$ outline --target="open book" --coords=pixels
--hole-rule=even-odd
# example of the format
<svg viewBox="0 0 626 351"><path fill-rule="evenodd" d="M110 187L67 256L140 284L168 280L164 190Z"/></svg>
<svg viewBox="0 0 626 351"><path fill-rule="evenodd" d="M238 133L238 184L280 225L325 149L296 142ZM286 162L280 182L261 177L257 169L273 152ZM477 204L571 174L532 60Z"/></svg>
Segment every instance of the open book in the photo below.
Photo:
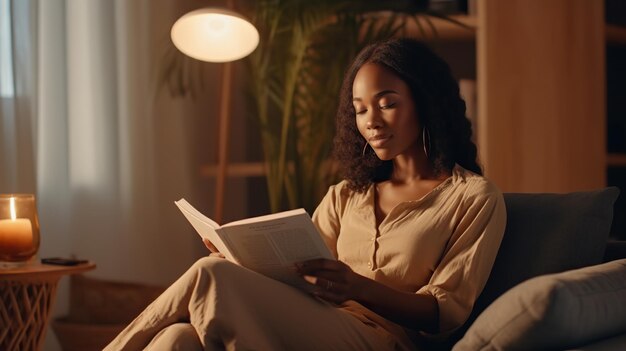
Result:
<svg viewBox="0 0 626 351"><path fill-rule="evenodd" d="M203 239L208 239L228 260L267 276L308 291L310 287L301 277L296 274L294 263L311 259L320 258L335 259L325 244L307 212L303 209L294 210L236 221L221 226L198 211L184 199L174 202Z"/></svg>

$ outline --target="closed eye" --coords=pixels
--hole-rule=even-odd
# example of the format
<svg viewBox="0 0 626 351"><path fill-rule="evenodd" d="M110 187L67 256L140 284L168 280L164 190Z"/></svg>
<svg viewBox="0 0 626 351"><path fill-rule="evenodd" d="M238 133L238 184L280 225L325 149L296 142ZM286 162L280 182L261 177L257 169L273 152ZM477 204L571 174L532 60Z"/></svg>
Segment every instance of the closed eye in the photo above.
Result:
<svg viewBox="0 0 626 351"><path fill-rule="evenodd" d="M357 111L356 114L357 115L361 115L367 112L367 110L359 110L361 111Z"/></svg>
<svg viewBox="0 0 626 351"><path fill-rule="evenodd" d="M395 103L389 103L391 104L379 106L380 109L383 110L392 108L397 104Z"/></svg>

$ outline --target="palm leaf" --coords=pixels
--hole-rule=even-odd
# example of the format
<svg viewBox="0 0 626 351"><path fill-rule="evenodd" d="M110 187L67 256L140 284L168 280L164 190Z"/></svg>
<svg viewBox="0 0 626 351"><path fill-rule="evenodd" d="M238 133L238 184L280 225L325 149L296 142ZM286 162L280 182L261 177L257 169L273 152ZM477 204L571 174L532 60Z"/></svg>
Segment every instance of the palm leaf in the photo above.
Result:
<svg viewBox="0 0 626 351"><path fill-rule="evenodd" d="M337 180L337 167L329 160L334 132L334 121L344 70L359 50L369 43L402 34L408 20L413 19L424 38L427 32L424 26L433 27L429 17L417 16L425 11L425 0L380 1L376 0L257 0L251 17L261 36L259 46L246 60L251 79L248 91L253 107L253 118L259 129L267 173L266 179L272 212L281 210L286 202L289 207L304 207L311 212L329 185ZM158 66L162 68L154 77L158 89L166 88L173 97L190 96L194 99L204 88L203 63L187 57L174 48L171 41ZM428 16L441 18L465 27L464 23L433 13Z"/></svg>

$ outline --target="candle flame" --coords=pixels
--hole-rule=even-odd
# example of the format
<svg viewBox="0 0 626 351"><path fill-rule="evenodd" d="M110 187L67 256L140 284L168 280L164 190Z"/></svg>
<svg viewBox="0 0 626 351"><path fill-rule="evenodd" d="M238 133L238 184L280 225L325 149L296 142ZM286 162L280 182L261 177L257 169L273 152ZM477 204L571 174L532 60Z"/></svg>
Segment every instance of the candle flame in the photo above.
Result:
<svg viewBox="0 0 626 351"><path fill-rule="evenodd" d="M10 210L11 218L12 220L16 220L15 202L15 198L13 197L11 197L10 200Z"/></svg>

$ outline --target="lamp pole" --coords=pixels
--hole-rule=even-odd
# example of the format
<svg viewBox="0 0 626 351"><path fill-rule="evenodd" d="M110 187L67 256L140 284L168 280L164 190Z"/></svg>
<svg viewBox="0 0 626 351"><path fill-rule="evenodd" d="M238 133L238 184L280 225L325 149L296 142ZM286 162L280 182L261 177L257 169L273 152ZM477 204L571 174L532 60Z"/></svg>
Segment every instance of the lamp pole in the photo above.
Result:
<svg viewBox="0 0 626 351"><path fill-rule="evenodd" d="M221 92L219 116L218 147L218 160L216 178L215 201L215 210L214 219L217 223L221 223L223 219L223 213L229 141L229 120L231 101L232 61L240 59L251 53L257 46L259 42L259 33L249 21L239 14L229 9L217 8L204 8L187 13L177 20L172 27L171 34L172 41L177 48L186 55L202 61L224 63L221 82ZM229 8L233 8L233 0L227 2Z"/></svg>
<svg viewBox="0 0 626 351"><path fill-rule="evenodd" d="M215 201L215 216L214 220L221 225L223 218L224 198L228 156L229 138L229 122L231 95L232 67L232 62L224 62L221 83L221 94L219 120L218 151L218 161L216 178Z"/></svg>

